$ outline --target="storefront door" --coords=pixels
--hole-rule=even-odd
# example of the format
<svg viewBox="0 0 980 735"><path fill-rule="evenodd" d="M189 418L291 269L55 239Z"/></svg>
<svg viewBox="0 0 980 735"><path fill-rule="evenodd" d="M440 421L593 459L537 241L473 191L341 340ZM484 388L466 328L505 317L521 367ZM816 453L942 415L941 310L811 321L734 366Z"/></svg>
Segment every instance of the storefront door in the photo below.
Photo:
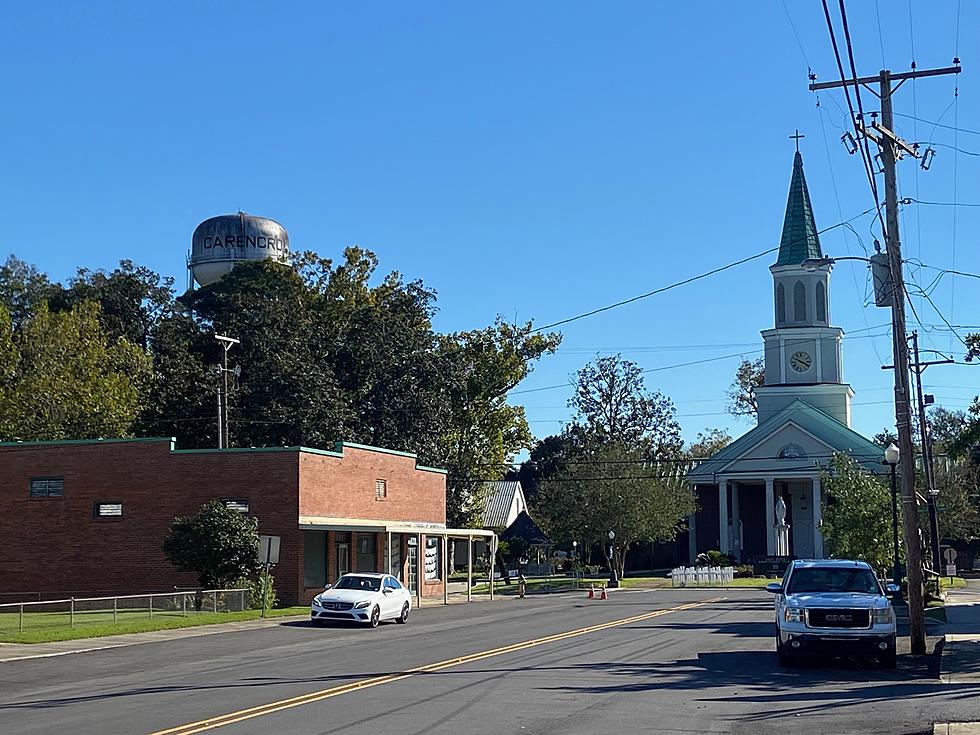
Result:
<svg viewBox="0 0 980 735"><path fill-rule="evenodd" d="M407 556L408 566L408 573L407 571L408 582L407 587L412 594L416 594L418 590L418 542L416 537L410 537L407 542L408 550Z"/></svg>

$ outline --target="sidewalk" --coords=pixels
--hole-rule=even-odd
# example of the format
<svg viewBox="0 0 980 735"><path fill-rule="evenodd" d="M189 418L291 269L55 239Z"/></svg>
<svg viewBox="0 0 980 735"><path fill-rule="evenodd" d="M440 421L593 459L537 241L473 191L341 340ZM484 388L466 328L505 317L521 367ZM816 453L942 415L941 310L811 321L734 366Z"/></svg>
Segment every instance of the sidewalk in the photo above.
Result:
<svg viewBox="0 0 980 735"><path fill-rule="evenodd" d="M945 684L967 684L980 685L980 580L967 580L967 587L948 591L945 609L947 621L943 627L944 643L940 667L940 679ZM934 735L980 735L980 722L965 723L937 723L934 727Z"/></svg>

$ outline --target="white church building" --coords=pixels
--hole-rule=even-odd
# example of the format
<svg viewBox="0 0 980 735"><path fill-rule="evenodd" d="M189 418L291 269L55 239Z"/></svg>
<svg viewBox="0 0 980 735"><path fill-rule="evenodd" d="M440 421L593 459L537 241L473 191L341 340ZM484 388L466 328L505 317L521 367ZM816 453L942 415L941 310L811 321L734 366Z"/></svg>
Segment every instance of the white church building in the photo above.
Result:
<svg viewBox="0 0 980 735"><path fill-rule="evenodd" d="M757 389L758 425L691 470L688 476L698 499L698 512L688 520L687 552L692 561L696 554L716 548L742 563L777 555L777 499L784 501L789 532L789 556L799 558L821 558L826 554L821 529L821 513L826 497L821 485L821 472L836 451L846 452L872 472L881 472L882 448L851 429L851 403L855 392L844 380L842 354L843 330L830 324L830 265L802 267L803 260L823 257L804 175L802 157L796 151L778 258L770 268L773 278L774 328L763 330L765 383Z"/></svg>

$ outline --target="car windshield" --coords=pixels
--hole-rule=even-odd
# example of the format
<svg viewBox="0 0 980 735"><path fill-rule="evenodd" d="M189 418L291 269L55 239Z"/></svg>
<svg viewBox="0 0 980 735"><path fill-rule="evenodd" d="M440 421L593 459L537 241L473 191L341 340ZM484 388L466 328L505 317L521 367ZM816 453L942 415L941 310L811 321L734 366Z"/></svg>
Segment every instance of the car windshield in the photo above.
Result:
<svg viewBox="0 0 980 735"><path fill-rule="evenodd" d="M794 571L790 579L787 591L790 594L824 592L880 594L880 587L873 573L869 569L857 568L815 567L804 567Z"/></svg>
<svg viewBox="0 0 980 735"><path fill-rule="evenodd" d="M380 591L381 578L361 576L342 576L333 587L336 589L354 589L368 591Z"/></svg>

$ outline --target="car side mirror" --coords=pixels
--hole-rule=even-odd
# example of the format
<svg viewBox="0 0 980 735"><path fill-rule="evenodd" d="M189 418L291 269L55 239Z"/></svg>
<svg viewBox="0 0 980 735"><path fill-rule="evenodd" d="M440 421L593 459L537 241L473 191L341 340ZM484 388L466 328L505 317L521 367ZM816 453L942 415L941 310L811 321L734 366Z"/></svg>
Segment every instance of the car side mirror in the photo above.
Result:
<svg viewBox="0 0 980 735"><path fill-rule="evenodd" d="M327 584L324 589L324 591L326 591L332 588L333 585L331 584Z"/></svg>
<svg viewBox="0 0 980 735"><path fill-rule="evenodd" d="M773 582L766 585L766 591L775 594L783 594L783 589L782 584L778 582Z"/></svg>
<svg viewBox="0 0 980 735"><path fill-rule="evenodd" d="M898 595L900 592L900 587L893 583L888 583L885 588L885 594L890 597Z"/></svg>

